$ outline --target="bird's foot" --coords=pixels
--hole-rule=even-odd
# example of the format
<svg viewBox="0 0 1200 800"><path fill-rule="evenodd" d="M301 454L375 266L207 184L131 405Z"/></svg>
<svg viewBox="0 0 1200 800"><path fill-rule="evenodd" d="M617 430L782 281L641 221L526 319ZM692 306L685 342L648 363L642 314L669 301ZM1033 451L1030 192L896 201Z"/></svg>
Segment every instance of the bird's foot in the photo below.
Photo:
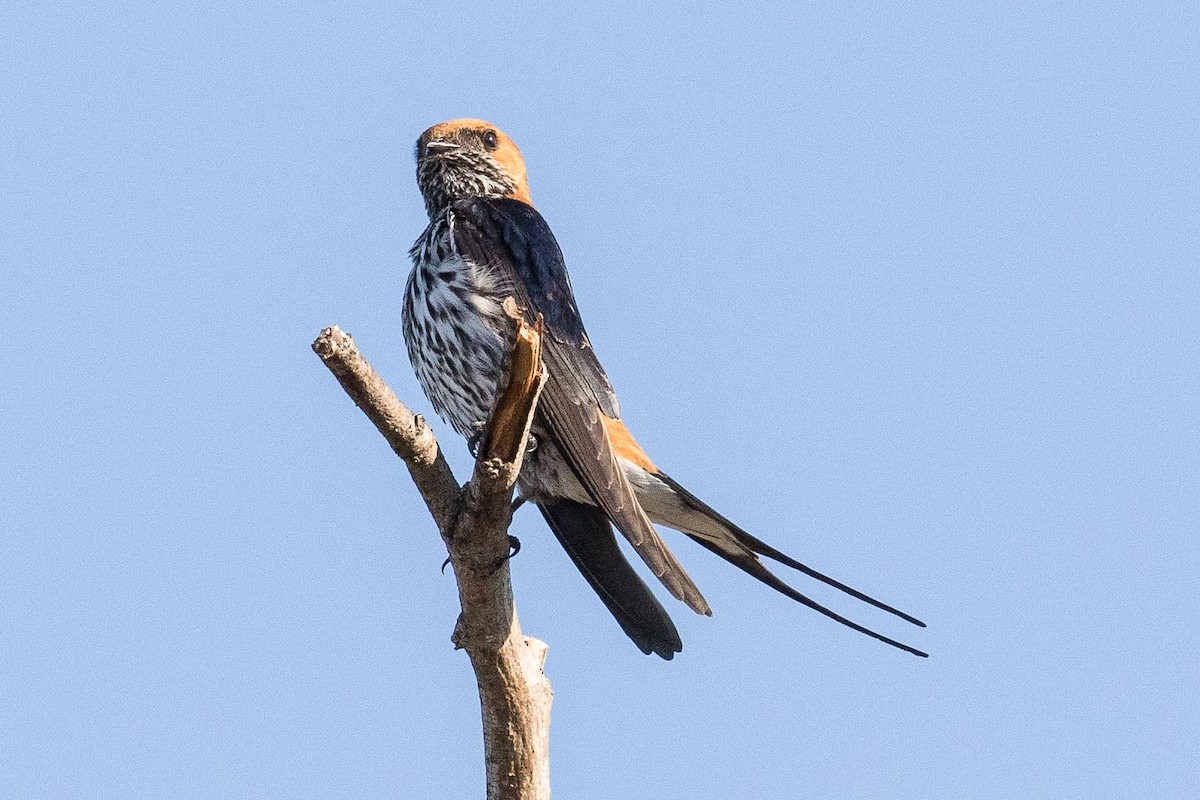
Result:
<svg viewBox="0 0 1200 800"><path fill-rule="evenodd" d="M475 432L467 438L467 446L472 456L477 458L479 445L483 437L484 429L484 423L477 423ZM525 450L526 454L532 453L538 449L538 439L532 432L527 437L526 449Z"/></svg>
<svg viewBox="0 0 1200 800"><path fill-rule="evenodd" d="M495 563L492 569L492 573L499 569L509 560L519 553L521 548L521 543L518 538L511 535L507 535L510 552Z"/></svg>
<svg viewBox="0 0 1200 800"><path fill-rule="evenodd" d="M474 432L467 440L467 445L472 457L478 458L478 449L484 433L484 423L476 423Z"/></svg>
<svg viewBox="0 0 1200 800"><path fill-rule="evenodd" d="M521 549L521 542L517 537L510 535L507 536L510 552L506 555L498 560L492 569L493 572L498 569L507 561L517 555ZM446 568L451 562L451 558L447 557L441 566L441 573L444 574Z"/></svg>

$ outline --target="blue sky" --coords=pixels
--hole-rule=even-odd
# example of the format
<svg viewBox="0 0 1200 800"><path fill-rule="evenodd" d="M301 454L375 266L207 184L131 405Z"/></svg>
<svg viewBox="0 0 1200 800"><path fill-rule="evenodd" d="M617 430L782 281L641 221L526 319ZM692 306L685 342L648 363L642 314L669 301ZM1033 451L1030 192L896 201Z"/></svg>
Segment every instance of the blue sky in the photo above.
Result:
<svg viewBox="0 0 1200 800"><path fill-rule="evenodd" d="M626 421L663 468L748 530L813 565L928 620L921 632L789 574L817 598L933 653L919 661L845 630L758 585L679 536L668 539L716 610L709 620L672 605L686 648L672 664L644 657L630 645L531 510L518 515L514 581L525 631L548 642L554 704L552 777L557 796L576 798L1178 798L1198 784L1200 620L1197 613L1200 333L1197 10L1193 4L779 4L744 10L435 2L359 9L309 5L56 4L5 10L0 26L0 262L5 266L0 402L0 796L27 798L480 797L482 770L477 701L467 659L448 645L457 607L438 538L402 467L307 348L323 325L342 325L408 403L432 416L404 356L399 317L407 249L425 223L413 178L412 143L428 124L462 115L490 118L523 146L536 202L560 238L589 333L621 396ZM461 477L470 461L445 425L438 429Z"/></svg>

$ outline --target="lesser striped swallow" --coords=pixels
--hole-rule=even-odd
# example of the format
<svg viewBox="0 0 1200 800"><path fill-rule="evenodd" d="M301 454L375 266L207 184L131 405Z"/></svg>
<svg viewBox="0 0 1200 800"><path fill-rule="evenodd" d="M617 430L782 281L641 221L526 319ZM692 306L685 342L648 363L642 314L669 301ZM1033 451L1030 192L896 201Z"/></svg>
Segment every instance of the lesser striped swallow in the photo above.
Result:
<svg viewBox="0 0 1200 800"><path fill-rule="evenodd" d="M613 531L614 525L669 592L700 614L711 615L709 604L655 529L653 522L674 528L777 591L856 631L918 656L926 653L855 623L796 591L767 569L758 556L770 558L920 627L923 622L806 566L746 532L693 495L655 465L623 423L617 398L580 319L561 251L546 221L532 205L523 157L511 138L484 120L462 119L434 125L421 135L416 146L417 178L430 224L411 249L413 268L407 283L403 309L404 337L417 377L437 412L465 437L477 437L499 395L513 343L514 327L502 306L511 297L532 323L539 314L544 321L543 356L547 379L531 428L536 447L527 455L517 484L521 497L536 504L567 553L629 637L644 652L670 659L683 648L679 635L668 613L623 555Z"/></svg>

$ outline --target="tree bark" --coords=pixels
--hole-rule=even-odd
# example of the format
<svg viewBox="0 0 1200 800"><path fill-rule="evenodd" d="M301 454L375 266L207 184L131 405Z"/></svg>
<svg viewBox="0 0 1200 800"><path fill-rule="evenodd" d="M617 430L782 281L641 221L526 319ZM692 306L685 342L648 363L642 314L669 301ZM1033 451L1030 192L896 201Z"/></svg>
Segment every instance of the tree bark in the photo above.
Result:
<svg viewBox="0 0 1200 800"><path fill-rule="evenodd" d="M357 349L351 337L334 326L323 330L311 347L405 463L443 538L458 586L461 610L452 638L456 647L466 650L476 675L482 710L488 800L549 800L549 727L552 690L543 672L547 645L522 634L514 604L508 562L512 494L526 448L530 425L545 378L541 360L541 323L530 327L513 306L505 305L517 331L506 386L481 435L472 481L460 487L425 421L404 406Z"/></svg>

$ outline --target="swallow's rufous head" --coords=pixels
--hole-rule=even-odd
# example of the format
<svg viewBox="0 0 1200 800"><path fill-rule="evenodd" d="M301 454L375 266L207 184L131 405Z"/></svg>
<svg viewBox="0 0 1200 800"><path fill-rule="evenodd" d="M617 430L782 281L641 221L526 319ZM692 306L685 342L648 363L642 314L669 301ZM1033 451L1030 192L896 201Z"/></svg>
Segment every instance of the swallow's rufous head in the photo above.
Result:
<svg viewBox="0 0 1200 800"><path fill-rule="evenodd" d="M417 181L430 217L439 213L452 201L468 197L507 197L530 203L525 166L519 150L510 138L490 123L477 119L460 119L433 125L421 135L416 145Z"/></svg>

